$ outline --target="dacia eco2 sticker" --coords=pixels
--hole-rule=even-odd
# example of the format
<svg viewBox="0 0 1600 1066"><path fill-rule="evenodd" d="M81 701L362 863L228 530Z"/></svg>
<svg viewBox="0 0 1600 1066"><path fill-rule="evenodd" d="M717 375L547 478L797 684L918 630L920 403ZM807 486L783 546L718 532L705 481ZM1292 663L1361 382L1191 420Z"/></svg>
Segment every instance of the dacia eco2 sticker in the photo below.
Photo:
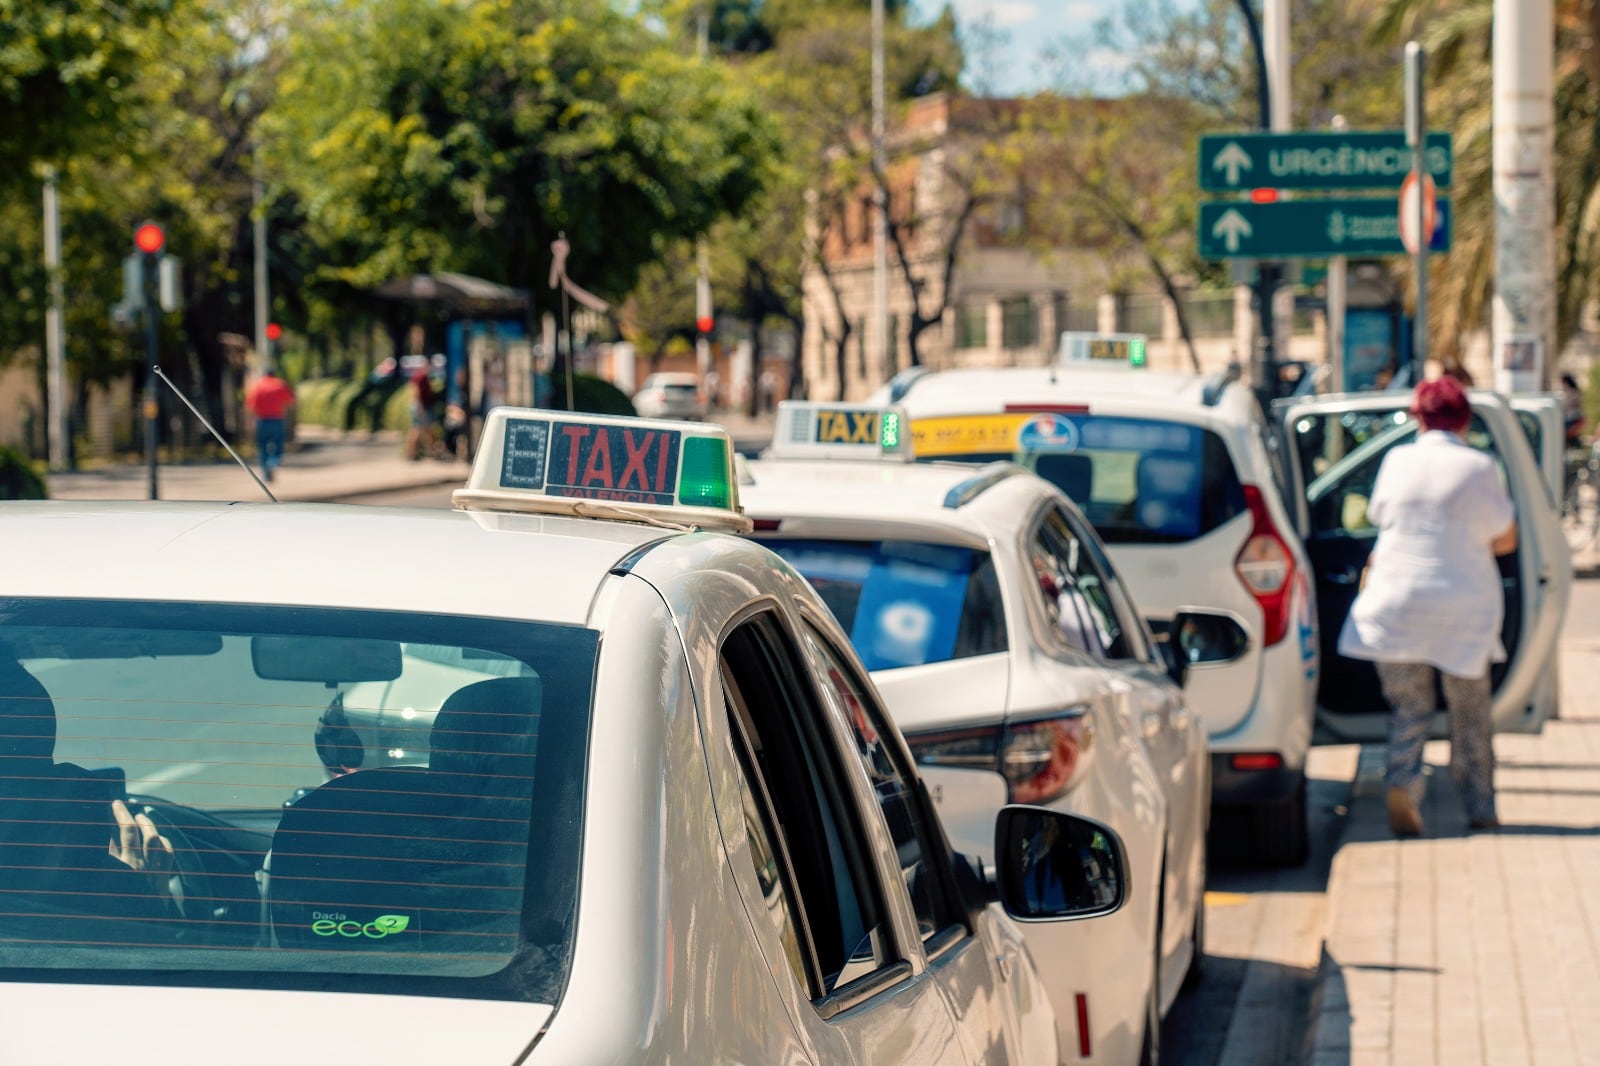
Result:
<svg viewBox="0 0 1600 1066"><path fill-rule="evenodd" d="M333 938L380 940L405 932L411 925L411 918L406 915L392 914L380 915L367 922L354 919L342 912L313 911L311 930L315 935Z"/></svg>

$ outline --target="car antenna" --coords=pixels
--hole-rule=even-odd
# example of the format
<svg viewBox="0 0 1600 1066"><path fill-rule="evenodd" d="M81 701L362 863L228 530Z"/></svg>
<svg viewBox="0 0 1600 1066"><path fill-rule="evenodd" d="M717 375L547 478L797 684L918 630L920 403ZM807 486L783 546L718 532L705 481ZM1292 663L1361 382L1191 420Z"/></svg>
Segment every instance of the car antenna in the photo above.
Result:
<svg viewBox="0 0 1600 1066"><path fill-rule="evenodd" d="M152 366L152 372L173 391L173 392L227 451L233 458L257 484L272 502L279 502L276 496L235 451L222 436L192 403L164 373L159 366Z"/></svg>

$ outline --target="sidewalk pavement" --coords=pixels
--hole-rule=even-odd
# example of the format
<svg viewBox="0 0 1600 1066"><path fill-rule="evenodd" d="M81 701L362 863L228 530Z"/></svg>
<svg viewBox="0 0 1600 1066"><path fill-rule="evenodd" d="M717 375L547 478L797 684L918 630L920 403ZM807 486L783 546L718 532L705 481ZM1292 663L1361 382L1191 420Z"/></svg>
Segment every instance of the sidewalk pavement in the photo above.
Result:
<svg viewBox="0 0 1600 1066"><path fill-rule="evenodd" d="M297 427L296 441L269 487L281 502L358 502L365 497L441 485L464 484L471 469L468 463L428 459L409 461L403 455L403 435L396 431L343 433L323 427L303 424ZM267 499L255 482L231 459L157 466L158 496L163 500L263 502ZM148 500L148 468L143 463L122 463L84 471L51 474L47 479L51 498L75 500ZM771 439L772 415L753 418L723 413L716 420L727 427L738 448Z"/></svg>
<svg viewBox="0 0 1600 1066"><path fill-rule="evenodd" d="M1305 1058L1315 1066L1383 1064L1600 1064L1600 709L1592 698L1600 689L1600 630L1593 624L1600 589L1593 580L1576 583L1562 645L1562 714L1538 735L1504 735L1496 738L1498 805L1503 827L1496 833L1469 833L1448 770L1448 744L1432 742L1426 756L1431 767L1422 838L1396 841L1387 826L1381 745L1362 749L1345 832L1328 884L1328 928Z"/></svg>

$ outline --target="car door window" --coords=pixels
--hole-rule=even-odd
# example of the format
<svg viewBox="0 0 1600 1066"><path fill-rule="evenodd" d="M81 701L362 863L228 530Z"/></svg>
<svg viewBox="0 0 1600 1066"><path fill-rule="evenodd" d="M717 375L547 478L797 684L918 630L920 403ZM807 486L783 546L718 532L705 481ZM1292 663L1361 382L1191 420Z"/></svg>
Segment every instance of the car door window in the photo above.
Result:
<svg viewBox="0 0 1600 1066"><path fill-rule="evenodd" d="M1116 610L1103 573L1096 568L1085 541L1072 530L1059 510L1051 507L1044 512L1034 538L1033 555L1042 595L1054 601L1051 613L1056 631L1067 644L1102 661L1132 658L1129 635Z"/></svg>
<svg viewBox="0 0 1600 1066"><path fill-rule="evenodd" d="M1069 563L1075 560L1080 568L1075 571L1081 587L1092 590L1115 620L1124 654L1116 657L1149 662L1152 656L1140 615L1102 545L1084 520L1068 511L1059 508L1052 513L1051 522L1064 530L1077 546L1077 551L1069 555Z"/></svg>
<svg viewBox="0 0 1600 1066"><path fill-rule="evenodd" d="M1320 461L1321 474L1308 488L1312 537L1342 536L1373 537L1377 534L1366 513L1383 459L1391 448L1416 441L1416 424L1404 410L1389 412L1333 412L1308 415L1297 420L1294 427L1303 457L1338 457L1335 462ZM1474 414L1464 437L1469 445L1491 456L1503 485L1507 481L1505 466L1493 433L1480 415ZM1343 449L1357 441L1347 452Z"/></svg>
<svg viewBox="0 0 1600 1066"><path fill-rule="evenodd" d="M903 880L917 918L919 933L925 944L938 938L944 945L952 928L965 931L961 908L957 905L955 889L943 864L944 846L934 835L932 817L915 785L908 758L870 688L847 658L809 626L806 639L825 669L824 696L849 727L851 738L889 829L895 848Z"/></svg>
<svg viewBox="0 0 1600 1066"><path fill-rule="evenodd" d="M884 904L861 825L838 768L837 751L822 728L823 719L796 648L772 616L762 615L735 628L722 643L719 666L740 774L746 822L759 886L772 905L767 908L796 976L815 1001L848 994L856 983L877 989L873 976L894 978L889 969L901 961L890 934Z"/></svg>

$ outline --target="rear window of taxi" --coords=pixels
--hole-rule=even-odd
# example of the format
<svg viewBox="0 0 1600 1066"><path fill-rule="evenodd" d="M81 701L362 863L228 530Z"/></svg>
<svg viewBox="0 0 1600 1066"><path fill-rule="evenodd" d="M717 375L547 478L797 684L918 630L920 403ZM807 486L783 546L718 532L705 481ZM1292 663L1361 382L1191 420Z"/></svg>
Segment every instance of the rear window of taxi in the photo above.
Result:
<svg viewBox="0 0 1600 1066"><path fill-rule="evenodd" d="M992 559L988 553L967 547L894 540L772 539L763 542L809 580L850 637L867 670L882 670L938 663L1008 650L1002 598Z"/></svg>
<svg viewBox="0 0 1600 1066"><path fill-rule="evenodd" d="M0 606L0 963L0 979L348 990L557 1002L570 960L582 789L597 634L577 627L389 612L116 601L10 600Z"/></svg>
<svg viewBox="0 0 1600 1066"><path fill-rule="evenodd" d="M934 419L913 419L919 458L976 462L1015 460L1049 481L1077 504L1106 544L1182 543L1204 536L1246 510L1243 487L1225 442L1214 432L1197 426L1158 419L1094 415L1087 413L1036 412ZM922 432L939 435L932 451L924 450ZM969 440L976 446L967 451L960 442Z"/></svg>

